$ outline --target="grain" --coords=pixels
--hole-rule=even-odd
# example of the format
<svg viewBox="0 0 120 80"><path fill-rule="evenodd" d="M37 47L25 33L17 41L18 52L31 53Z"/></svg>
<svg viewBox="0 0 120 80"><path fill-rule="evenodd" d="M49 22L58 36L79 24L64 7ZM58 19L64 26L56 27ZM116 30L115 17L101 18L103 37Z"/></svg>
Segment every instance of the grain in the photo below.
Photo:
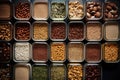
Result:
<svg viewBox="0 0 120 80"><path fill-rule="evenodd" d="M118 45L116 44L105 44L104 49L104 60L107 62L114 62L118 61L119 58L119 54L118 50L119 52Z"/></svg>
<svg viewBox="0 0 120 80"><path fill-rule="evenodd" d="M99 23L88 23L87 26L87 32L86 36L87 40L101 40L102 36L102 25Z"/></svg>
<svg viewBox="0 0 120 80"><path fill-rule="evenodd" d="M30 44L26 42L24 43L16 43L14 46L14 50L15 50L14 54L15 60L20 61L28 61L30 57Z"/></svg>
<svg viewBox="0 0 120 80"><path fill-rule="evenodd" d="M69 65L68 68L68 80L83 80L83 69L81 65L76 65L72 64L74 65Z"/></svg>
<svg viewBox="0 0 120 80"><path fill-rule="evenodd" d="M84 48L83 44L79 43L69 43L68 48L68 58L70 62L79 62L83 60L84 58Z"/></svg>
<svg viewBox="0 0 120 80"><path fill-rule="evenodd" d="M105 30L104 28L105 32L105 35L104 35L107 41L108 40L118 40L119 34L119 28L118 24L112 23L107 23L105 26Z"/></svg>
<svg viewBox="0 0 120 80"><path fill-rule="evenodd" d="M66 54L66 50L65 45L64 43L52 43L51 46L51 56L50 57L52 61L64 61L66 57L65 58Z"/></svg>
<svg viewBox="0 0 120 80"><path fill-rule="evenodd" d="M46 23L35 23L33 26L33 39L36 40L47 40L48 38L48 24Z"/></svg>

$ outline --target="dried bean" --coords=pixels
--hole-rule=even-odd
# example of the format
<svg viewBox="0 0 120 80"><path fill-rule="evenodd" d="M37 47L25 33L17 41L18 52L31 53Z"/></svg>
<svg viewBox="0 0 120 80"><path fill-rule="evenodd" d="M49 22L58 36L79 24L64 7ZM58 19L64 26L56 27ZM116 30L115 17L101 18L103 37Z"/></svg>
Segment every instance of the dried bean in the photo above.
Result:
<svg viewBox="0 0 120 80"><path fill-rule="evenodd" d="M28 3L20 3L22 2L18 3L15 7L15 14L16 18L30 18L30 4Z"/></svg>

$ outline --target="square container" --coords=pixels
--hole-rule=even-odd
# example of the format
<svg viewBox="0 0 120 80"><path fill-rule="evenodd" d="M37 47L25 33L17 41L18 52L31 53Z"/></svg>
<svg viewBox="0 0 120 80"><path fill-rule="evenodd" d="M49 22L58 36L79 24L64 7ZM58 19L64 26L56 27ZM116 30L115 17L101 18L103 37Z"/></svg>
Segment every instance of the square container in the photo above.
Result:
<svg viewBox="0 0 120 80"><path fill-rule="evenodd" d="M69 44L68 42L67 50L68 54L67 52L67 57L69 62L83 62L84 60L84 44L80 42L70 42Z"/></svg>
<svg viewBox="0 0 120 80"><path fill-rule="evenodd" d="M18 63L20 64L16 64L14 67L14 80L31 80L31 65L27 63Z"/></svg>
<svg viewBox="0 0 120 80"><path fill-rule="evenodd" d="M19 21L15 23L14 28L14 39L17 41L29 41L31 38L31 27L30 22L26 21Z"/></svg>
<svg viewBox="0 0 120 80"><path fill-rule="evenodd" d="M51 22L50 31L50 39L53 41L62 41L66 40L67 36L67 26L65 22L61 21L53 21L55 22Z"/></svg>
<svg viewBox="0 0 120 80"><path fill-rule="evenodd" d="M109 63L118 63L120 60L119 46L119 44L115 42L107 42L103 44L103 58L104 62Z"/></svg>
<svg viewBox="0 0 120 80"><path fill-rule="evenodd" d="M84 69L85 67L84 71L85 69L85 73L84 76L85 74L84 80L102 80L102 66L101 66L98 64L85 64Z"/></svg>
<svg viewBox="0 0 120 80"><path fill-rule="evenodd" d="M85 80L83 79L84 75L83 66L81 64L77 63L71 63L67 65L67 76L68 80Z"/></svg>
<svg viewBox="0 0 120 80"><path fill-rule="evenodd" d="M31 5L30 0L15 0L14 2L13 11L14 9L13 14L13 15L16 20L29 20L31 17Z"/></svg>
<svg viewBox="0 0 120 80"><path fill-rule="evenodd" d="M48 22L44 21L36 21L31 25L33 26L32 29L32 39L35 41L47 41L49 38L49 26Z"/></svg>
<svg viewBox="0 0 120 80"><path fill-rule="evenodd" d="M2 22L1 20L0 25L0 41L11 41L13 37L13 27L11 23L12 22Z"/></svg>
<svg viewBox="0 0 120 80"><path fill-rule="evenodd" d="M116 20L120 19L120 4L119 6L120 2L119 0L105 0L104 13L104 19L107 20Z"/></svg>
<svg viewBox="0 0 120 80"><path fill-rule="evenodd" d="M50 18L53 20L62 20L66 19L67 15L66 1L67 0L51 0L50 7L50 11L49 9L50 13Z"/></svg>
<svg viewBox="0 0 120 80"><path fill-rule="evenodd" d="M115 21L108 21L110 22L105 22L104 27L104 39L107 41L118 41L120 38L120 30L119 26L120 28L119 22Z"/></svg>
<svg viewBox="0 0 120 80"><path fill-rule="evenodd" d="M49 47L47 43L45 42L36 42L32 44L32 58L33 62L43 62L44 63L48 61Z"/></svg>
<svg viewBox="0 0 120 80"><path fill-rule="evenodd" d="M32 12L32 17L36 20L47 20L49 17L49 4L48 0L34 0L33 5L32 9L33 7Z"/></svg>
<svg viewBox="0 0 120 80"><path fill-rule="evenodd" d="M50 67L50 76L49 80L66 80L66 68L64 64L52 64Z"/></svg>
<svg viewBox="0 0 120 80"><path fill-rule="evenodd" d="M65 62L66 58L66 44L63 42L52 42L50 45L50 61L53 62L60 63Z"/></svg>
<svg viewBox="0 0 120 80"><path fill-rule="evenodd" d="M10 0L1 0L0 3L0 20L10 20L12 16L12 10L13 12L12 7L12 1Z"/></svg>
<svg viewBox="0 0 120 80"><path fill-rule="evenodd" d="M89 41L101 41L102 40L103 32L102 28L103 29L102 27L102 23L95 21L89 21L88 23L87 21L86 28L86 40Z"/></svg>
<svg viewBox="0 0 120 80"><path fill-rule="evenodd" d="M49 75L47 74L49 74L48 65L44 64L34 64L32 67L32 80L48 80L49 79Z"/></svg>
<svg viewBox="0 0 120 80"><path fill-rule="evenodd" d="M79 21L72 21L67 25L69 26L68 31L68 39L71 41L83 41L85 37L85 24L83 22Z"/></svg>
<svg viewBox="0 0 120 80"><path fill-rule="evenodd" d="M88 63L100 63L102 60L102 55L101 44L97 42L88 42L85 46L85 61Z"/></svg>
<svg viewBox="0 0 120 80"><path fill-rule="evenodd" d="M10 43L6 42L0 42L0 63L6 63L10 62L10 61L12 57L12 45Z"/></svg>
<svg viewBox="0 0 120 80"><path fill-rule="evenodd" d="M86 0L86 19L89 20L100 20L103 16L103 5L102 0Z"/></svg>
<svg viewBox="0 0 120 80"><path fill-rule="evenodd" d="M12 65L11 64L7 64L3 63L5 64L0 64L0 79L3 80L12 80Z"/></svg>
<svg viewBox="0 0 120 80"><path fill-rule="evenodd" d="M69 0L68 5L68 18L71 20L82 20L84 18L85 14L85 9L84 0Z"/></svg>
<svg viewBox="0 0 120 80"><path fill-rule="evenodd" d="M31 48L31 44L27 42L16 42L15 44L14 42L13 52L14 50L13 55L13 60L16 62L29 62L29 61L31 57L31 51L32 53Z"/></svg>

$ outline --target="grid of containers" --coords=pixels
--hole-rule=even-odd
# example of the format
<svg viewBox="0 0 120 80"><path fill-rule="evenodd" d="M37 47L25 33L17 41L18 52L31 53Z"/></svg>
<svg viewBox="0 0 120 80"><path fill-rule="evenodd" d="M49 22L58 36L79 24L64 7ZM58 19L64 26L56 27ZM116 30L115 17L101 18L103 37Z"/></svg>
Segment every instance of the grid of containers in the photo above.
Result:
<svg viewBox="0 0 120 80"><path fill-rule="evenodd" d="M5 80L13 79L16 80L46 80L50 79L51 80L102 80L102 67L101 63L105 62L106 63L118 63L120 59L119 46L120 33L119 29L120 25L119 23L120 9L118 0L107 0L103 1L99 0L54 0L32 0L34 1L26 0L13 0L15 1L8 0L0 1L0 12L1 10L0 17L0 70L2 71L0 74L0 79ZM90 75L94 73L96 75Z"/></svg>

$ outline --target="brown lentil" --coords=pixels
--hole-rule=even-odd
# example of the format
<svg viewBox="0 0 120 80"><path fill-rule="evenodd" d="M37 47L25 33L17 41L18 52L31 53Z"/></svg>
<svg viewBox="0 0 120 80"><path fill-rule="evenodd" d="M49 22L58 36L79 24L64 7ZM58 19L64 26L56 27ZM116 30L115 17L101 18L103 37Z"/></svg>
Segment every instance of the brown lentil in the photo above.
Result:
<svg viewBox="0 0 120 80"><path fill-rule="evenodd" d="M114 62L118 60L119 56L119 54L118 49L119 51L118 46L117 44L105 44L104 49L105 47L104 51L105 49L104 53L104 57L105 61L110 62Z"/></svg>
<svg viewBox="0 0 120 80"><path fill-rule="evenodd" d="M46 23L35 23L33 26L33 39L36 40L47 40L48 38L48 24Z"/></svg>
<svg viewBox="0 0 120 80"><path fill-rule="evenodd" d="M8 41L12 39L12 32L11 25L9 24L0 24L0 40L7 40Z"/></svg>
<svg viewBox="0 0 120 80"><path fill-rule="evenodd" d="M54 39L65 39L66 37L66 27L65 23L52 23L51 28L51 38Z"/></svg>
<svg viewBox="0 0 120 80"><path fill-rule="evenodd" d="M30 25L27 23L17 23L15 26L15 38L18 40L29 40L30 38Z"/></svg>
<svg viewBox="0 0 120 80"><path fill-rule="evenodd" d="M65 55L66 57L65 53L66 54L65 44L63 43L52 43L51 46L51 60L54 61L64 61L65 59Z"/></svg>
<svg viewBox="0 0 120 80"><path fill-rule="evenodd" d="M30 4L28 3L24 3L18 2L20 3L16 4L15 9L15 17L18 18L30 18Z"/></svg>
<svg viewBox="0 0 120 80"><path fill-rule="evenodd" d="M69 28L69 33L68 34L69 40L79 40L84 38L84 25L81 23L70 23Z"/></svg>
<svg viewBox="0 0 120 80"><path fill-rule="evenodd" d="M83 69L81 65L69 65L68 68L68 80L82 80L83 78Z"/></svg>
<svg viewBox="0 0 120 80"><path fill-rule="evenodd" d="M1 42L0 45L0 62L4 61L2 62L6 61L10 61L11 53L11 48L9 43L7 43Z"/></svg>

